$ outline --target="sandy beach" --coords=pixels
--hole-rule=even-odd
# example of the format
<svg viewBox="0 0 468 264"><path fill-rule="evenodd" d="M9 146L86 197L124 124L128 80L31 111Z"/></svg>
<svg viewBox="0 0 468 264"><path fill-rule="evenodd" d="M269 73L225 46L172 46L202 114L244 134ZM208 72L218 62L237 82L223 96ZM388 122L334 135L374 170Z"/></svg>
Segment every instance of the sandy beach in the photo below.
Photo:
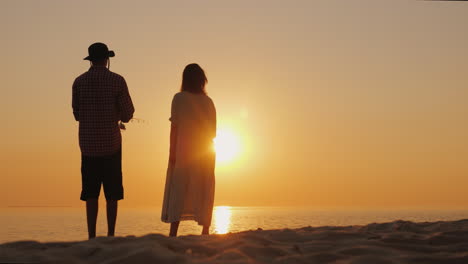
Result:
<svg viewBox="0 0 468 264"><path fill-rule="evenodd" d="M11 242L0 245L0 263L7 263L341 263L376 263L445 263L468 263L468 219L459 221L414 223L406 221L399 221L358 226L335 227L331 226L315 227L306 227L298 229L266 230L261 229L223 235L198 236L192 235L172 238L159 234L150 234L139 237L101 237L88 241L43 243L32 241Z"/></svg>

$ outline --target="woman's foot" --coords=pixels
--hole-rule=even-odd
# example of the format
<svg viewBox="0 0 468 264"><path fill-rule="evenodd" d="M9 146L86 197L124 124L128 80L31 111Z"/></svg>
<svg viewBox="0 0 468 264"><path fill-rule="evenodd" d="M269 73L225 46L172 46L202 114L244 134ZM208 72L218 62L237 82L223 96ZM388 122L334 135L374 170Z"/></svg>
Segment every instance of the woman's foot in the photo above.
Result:
<svg viewBox="0 0 468 264"><path fill-rule="evenodd" d="M209 227L211 226L203 226L202 235L209 235Z"/></svg>
<svg viewBox="0 0 468 264"><path fill-rule="evenodd" d="M170 229L170 233L169 236L174 237L178 236L177 235L178 229L180 222L179 221L171 223Z"/></svg>

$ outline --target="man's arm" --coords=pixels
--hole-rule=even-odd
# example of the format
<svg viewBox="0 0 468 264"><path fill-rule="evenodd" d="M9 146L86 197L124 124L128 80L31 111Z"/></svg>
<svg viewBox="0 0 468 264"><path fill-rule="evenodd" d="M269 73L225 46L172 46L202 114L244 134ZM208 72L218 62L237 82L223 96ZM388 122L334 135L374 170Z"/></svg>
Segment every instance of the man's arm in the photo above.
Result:
<svg viewBox="0 0 468 264"><path fill-rule="evenodd" d="M79 121L79 92L77 87L76 80L75 80L72 87L72 104L73 114L75 118L76 121Z"/></svg>
<svg viewBox="0 0 468 264"><path fill-rule="evenodd" d="M129 92L127 85L125 80L123 78L122 87L119 95L118 102L120 114L120 120L123 122L128 122L132 119L134 111L135 111Z"/></svg>

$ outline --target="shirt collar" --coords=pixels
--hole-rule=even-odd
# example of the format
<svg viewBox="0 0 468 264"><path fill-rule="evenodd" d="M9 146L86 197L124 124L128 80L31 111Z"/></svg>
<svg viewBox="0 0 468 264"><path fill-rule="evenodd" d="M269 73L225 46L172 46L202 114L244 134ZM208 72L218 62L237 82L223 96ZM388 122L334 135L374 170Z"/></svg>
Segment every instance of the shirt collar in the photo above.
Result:
<svg viewBox="0 0 468 264"><path fill-rule="evenodd" d="M89 70L90 71L108 71L108 68L105 66L91 66Z"/></svg>

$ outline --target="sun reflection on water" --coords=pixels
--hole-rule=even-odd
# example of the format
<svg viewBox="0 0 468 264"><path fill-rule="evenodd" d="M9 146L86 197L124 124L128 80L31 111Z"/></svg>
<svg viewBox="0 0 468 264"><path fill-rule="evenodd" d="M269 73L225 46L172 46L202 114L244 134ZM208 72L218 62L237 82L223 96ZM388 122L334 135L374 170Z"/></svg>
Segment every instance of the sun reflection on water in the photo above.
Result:
<svg viewBox="0 0 468 264"><path fill-rule="evenodd" d="M219 234L224 234L228 233L230 228L231 222L231 207L229 206L216 206L214 212L214 233Z"/></svg>

